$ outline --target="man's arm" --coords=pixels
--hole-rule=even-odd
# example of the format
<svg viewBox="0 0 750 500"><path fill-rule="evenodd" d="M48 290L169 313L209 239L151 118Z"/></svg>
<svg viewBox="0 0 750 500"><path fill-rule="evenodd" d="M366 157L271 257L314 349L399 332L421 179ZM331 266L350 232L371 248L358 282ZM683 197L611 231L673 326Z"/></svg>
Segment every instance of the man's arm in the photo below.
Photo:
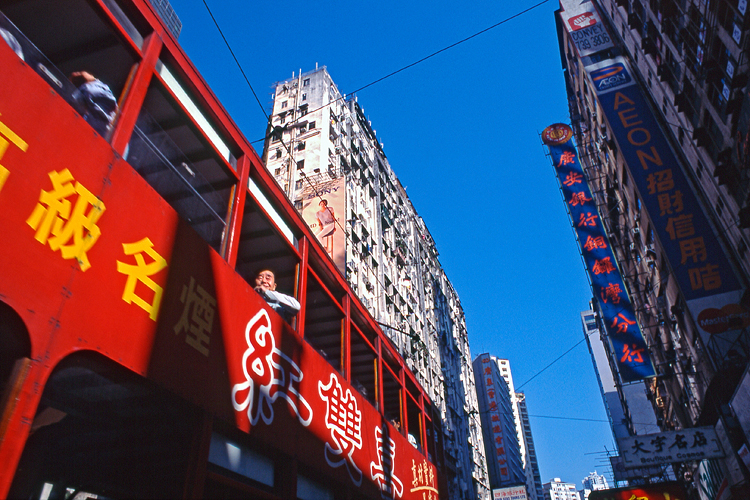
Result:
<svg viewBox="0 0 750 500"><path fill-rule="evenodd" d="M298 313L301 307L300 303L293 297L282 293L270 290L264 290L263 292L267 298L280 304L286 313L293 314L291 315Z"/></svg>

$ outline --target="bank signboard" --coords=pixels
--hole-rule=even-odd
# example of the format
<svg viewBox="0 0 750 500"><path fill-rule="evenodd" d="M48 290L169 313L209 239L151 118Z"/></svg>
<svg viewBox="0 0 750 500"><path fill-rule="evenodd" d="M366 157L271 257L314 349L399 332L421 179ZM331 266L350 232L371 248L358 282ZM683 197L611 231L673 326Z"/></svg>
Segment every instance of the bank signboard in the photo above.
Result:
<svg viewBox="0 0 750 500"><path fill-rule="evenodd" d="M597 299L621 381L627 383L655 376L655 370L641 330L637 322L634 307L626 288L592 194L572 140L573 130L566 124L554 124L542 131L542 140L547 145L577 237L589 276L593 293Z"/></svg>

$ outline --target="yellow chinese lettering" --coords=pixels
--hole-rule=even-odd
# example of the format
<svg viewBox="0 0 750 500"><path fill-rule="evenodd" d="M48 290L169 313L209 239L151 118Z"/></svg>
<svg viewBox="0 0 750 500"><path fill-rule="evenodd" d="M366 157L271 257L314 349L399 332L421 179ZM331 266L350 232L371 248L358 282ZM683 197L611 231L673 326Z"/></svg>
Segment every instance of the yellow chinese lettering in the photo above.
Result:
<svg viewBox="0 0 750 500"><path fill-rule="evenodd" d="M149 238L145 238L135 243L124 243L123 248L125 255L133 255L137 264L133 265L117 261L117 271L128 276L123 293L122 298L128 304L134 303L149 313L150 320L156 321L163 292L163 288L150 278L168 266L167 261L153 249L153 244ZM150 303L139 296L135 293L135 287L139 281L153 291L153 299ZM144 253L151 258L151 262L147 263L144 258Z"/></svg>
<svg viewBox="0 0 750 500"><path fill-rule="evenodd" d="M104 203L78 182L73 183L74 179L68 168L59 172L53 171L48 174L52 184L52 191L41 191L38 203L26 222L35 232L35 239L43 244L48 244L53 251L60 250L64 259L76 258L82 271L85 271L91 267L87 254L101 235L101 231L96 224L105 209ZM69 198L77 194L74 206Z"/></svg>
<svg viewBox="0 0 750 500"><path fill-rule="evenodd" d="M0 121L0 158L1 160L11 143L18 147L21 151L26 152L28 148L28 144L3 123ZM0 165L0 191L1 191L10 173L8 169L1 164Z"/></svg>

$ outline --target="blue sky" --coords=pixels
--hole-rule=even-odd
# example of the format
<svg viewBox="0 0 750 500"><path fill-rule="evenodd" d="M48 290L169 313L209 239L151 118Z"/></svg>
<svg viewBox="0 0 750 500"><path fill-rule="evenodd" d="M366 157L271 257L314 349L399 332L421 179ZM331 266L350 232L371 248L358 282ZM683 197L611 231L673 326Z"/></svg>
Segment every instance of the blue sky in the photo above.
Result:
<svg viewBox="0 0 750 500"><path fill-rule="evenodd" d="M569 121L553 12L559 4L551 0L529 12L356 94L383 146L390 163L437 243L442 265L459 294L466 316L472 356L487 352L510 360L517 388L582 339L580 311L587 309L590 291L554 174L538 135L549 124ZM268 114L271 108L272 85L297 73L325 65L342 93L346 94L537 4L538 0L473 1L468 4L442 1L318 2L255 2L206 0ZM613 446L608 424L568 419L606 420L588 351L583 343L524 387L543 483L556 476L580 486L582 478L596 469L603 471L601 453ZM180 43L250 142L264 137L266 120L201 0L170 0L183 25ZM255 143L260 155L263 143Z"/></svg>

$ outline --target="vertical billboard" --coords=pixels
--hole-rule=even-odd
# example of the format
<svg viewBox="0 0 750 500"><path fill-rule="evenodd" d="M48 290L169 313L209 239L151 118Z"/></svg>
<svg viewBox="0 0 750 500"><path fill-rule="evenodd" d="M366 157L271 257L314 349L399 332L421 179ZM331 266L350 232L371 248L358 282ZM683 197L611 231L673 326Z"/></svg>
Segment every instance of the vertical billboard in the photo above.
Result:
<svg viewBox="0 0 750 500"><path fill-rule="evenodd" d="M623 57L616 57L585 67L597 96L635 185L639 196L649 215L653 230L670 264L691 314L715 360L723 359L741 329L750 325L750 314L739 305L742 289L733 269L679 163L636 81L629 65Z"/></svg>
<svg viewBox="0 0 750 500"><path fill-rule="evenodd" d="M509 444L505 442L507 436L504 436L504 422L507 417L504 413L499 392L500 390L509 391L500 381L501 377L496 365L489 354L483 354L474 360L473 365L477 382L477 390L485 441L485 450L487 454L487 462L491 480L494 479L501 483L510 481L511 477L508 461L509 457L505 447Z"/></svg>
<svg viewBox="0 0 750 500"><path fill-rule="evenodd" d="M636 319L633 305L627 293L625 286L578 157L577 151L572 142L573 130L566 124L554 124L542 131L542 140L548 147L574 227L591 283L593 293L599 303L603 322L606 329L622 383L632 382L656 375L644 338Z"/></svg>
<svg viewBox="0 0 750 500"><path fill-rule="evenodd" d="M302 216L336 266L341 272L345 274L346 240L342 216L345 214L345 178L341 177L325 182L318 183L314 185L308 184L302 192Z"/></svg>

